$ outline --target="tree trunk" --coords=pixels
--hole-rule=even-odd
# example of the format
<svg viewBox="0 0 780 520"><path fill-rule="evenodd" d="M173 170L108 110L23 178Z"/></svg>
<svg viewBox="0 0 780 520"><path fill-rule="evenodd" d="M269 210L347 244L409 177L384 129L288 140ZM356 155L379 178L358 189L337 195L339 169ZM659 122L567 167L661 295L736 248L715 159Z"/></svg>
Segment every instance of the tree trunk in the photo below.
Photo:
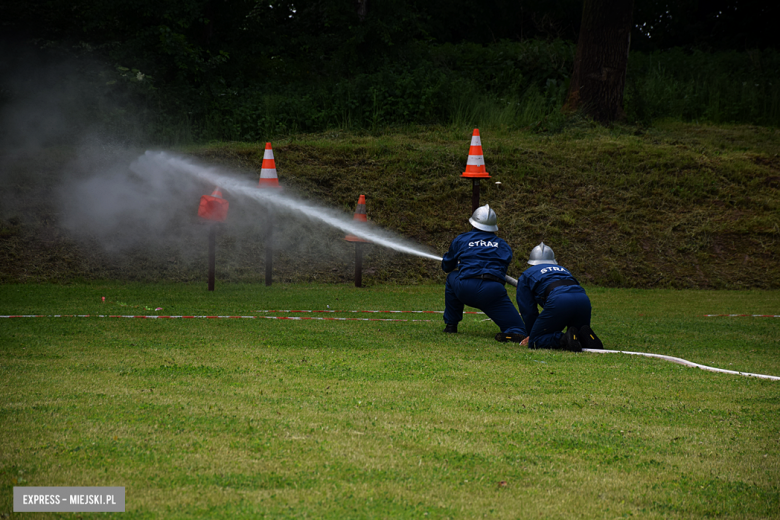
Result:
<svg viewBox="0 0 780 520"><path fill-rule="evenodd" d="M207 22L204 28L203 33L206 48L210 47L211 42L213 37L215 9L213 0L209 0L205 7L204 16Z"/></svg>
<svg viewBox="0 0 780 520"><path fill-rule="evenodd" d="M357 0L357 12L360 22L364 22L368 14L368 0Z"/></svg>
<svg viewBox="0 0 780 520"><path fill-rule="evenodd" d="M634 0L584 0L581 26L570 87L564 107L564 111L574 111L580 109L599 122L607 123L623 117L623 98L632 24Z"/></svg>

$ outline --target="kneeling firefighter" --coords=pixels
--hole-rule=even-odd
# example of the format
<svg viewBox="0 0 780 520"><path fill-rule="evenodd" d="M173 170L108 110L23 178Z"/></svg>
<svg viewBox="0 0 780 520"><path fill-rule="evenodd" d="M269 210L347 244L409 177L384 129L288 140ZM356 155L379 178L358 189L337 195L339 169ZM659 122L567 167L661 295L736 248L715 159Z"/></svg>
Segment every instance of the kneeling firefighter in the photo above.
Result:
<svg viewBox="0 0 780 520"><path fill-rule="evenodd" d="M528 344L529 348L536 349L540 348L579 351L583 348L594 349L603 349L602 343L590 327L592 305L585 291L567 269L557 264L553 250L542 242L530 252L528 263L533 267L526 269L518 280L516 296L518 307L529 333ZM536 305L542 306L543 310L540 315ZM567 327L566 333L561 332Z"/></svg>
<svg viewBox="0 0 780 520"><path fill-rule="evenodd" d="M442 258L442 269L448 274L445 289L444 333L457 333L457 324L462 320L464 304L480 309L500 327L501 333L497 334L496 340L504 342L510 341L520 343L527 335L522 319L509 298L504 286L507 269L512 259L512 250L504 240L494 234L498 230L496 213L487 204L476 209L469 221L473 227L471 231L459 235L452 242L448 251Z"/></svg>

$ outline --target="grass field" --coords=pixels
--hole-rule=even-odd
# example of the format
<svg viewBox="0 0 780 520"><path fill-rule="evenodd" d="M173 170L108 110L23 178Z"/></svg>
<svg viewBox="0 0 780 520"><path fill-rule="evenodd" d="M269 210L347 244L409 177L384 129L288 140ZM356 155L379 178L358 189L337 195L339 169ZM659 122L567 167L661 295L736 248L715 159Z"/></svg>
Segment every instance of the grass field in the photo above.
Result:
<svg viewBox="0 0 780 520"><path fill-rule="evenodd" d="M493 341L497 328L481 315L467 315L457 335L443 335L440 314L297 314L302 316L433 320L429 322L229 319L0 318L0 517L74 517L70 514L13 514L13 486L125 486L127 518L728 518L778 518L780 504L780 382L700 371L659 360L624 355L534 351ZM593 325L608 348L668 354L715 367L780 376L780 318L702 317L706 314L779 314L779 291L689 291L589 288L594 307ZM258 309L442 310L443 286L376 286L360 290L344 285L220 285L210 294L203 284L0 285L0 314L262 315Z"/></svg>

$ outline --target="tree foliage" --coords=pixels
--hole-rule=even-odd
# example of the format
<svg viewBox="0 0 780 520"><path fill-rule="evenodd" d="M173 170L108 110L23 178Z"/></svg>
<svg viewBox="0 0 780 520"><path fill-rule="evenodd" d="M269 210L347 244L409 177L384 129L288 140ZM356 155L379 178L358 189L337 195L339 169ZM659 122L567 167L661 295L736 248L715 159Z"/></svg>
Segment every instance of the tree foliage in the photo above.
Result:
<svg viewBox="0 0 780 520"><path fill-rule="evenodd" d="M510 116L513 111L532 117L518 102L548 108L561 101L573 68L573 46L580 34L583 0L367 0L363 3L347 0L175 0L163 2L148 0L30 0L0 3L0 41L8 62L21 61L11 49L11 44L30 44L51 60L95 59L110 69L100 73L100 82L111 95L154 113L155 124L188 125L193 134L238 138L272 132L313 129L359 121L361 125L378 125L396 122L437 122L462 116L466 97L480 97ZM631 51L662 52L669 48L711 51L731 49L777 48L769 26L778 7L755 0L679 0L636 0ZM1 85L3 96L13 95L8 87ZM773 77L773 71L761 71L764 76Z"/></svg>
<svg viewBox="0 0 780 520"><path fill-rule="evenodd" d="M167 2L148 0L77 0L31 0L24 2L8 2L0 9L5 37L61 45L97 53L123 66L146 71L160 81L199 84L215 80L254 81L276 78L284 80L340 76L374 71L390 62L404 64L414 60L419 45L469 42L485 45L503 40L556 39L575 41L579 34L583 0L532 0L477 2L473 0L369 0L366 19L360 20L356 3L342 0L230 0L178 0ZM770 26L778 9L773 3L754 0L636 0L632 50L655 50L673 47L697 47L711 49L735 49L777 47Z"/></svg>

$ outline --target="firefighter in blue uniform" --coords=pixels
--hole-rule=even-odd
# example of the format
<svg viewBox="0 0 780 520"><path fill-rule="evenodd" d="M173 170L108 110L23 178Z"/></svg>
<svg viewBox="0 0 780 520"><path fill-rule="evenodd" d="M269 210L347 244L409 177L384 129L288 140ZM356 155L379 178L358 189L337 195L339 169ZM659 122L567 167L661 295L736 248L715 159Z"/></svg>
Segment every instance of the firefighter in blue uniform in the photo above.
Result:
<svg viewBox="0 0 780 520"><path fill-rule="evenodd" d="M590 327L591 315L591 303L585 291L567 269L557 264L553 250L542 242L531 250L528 262L532 266L523 272L518 281L516 296L519 311L529 332L527 343L529 348L561 349L580 352L582 348L603 349L602 343ZM540 315L536 305L542 306L543 310ZM563 333L564 328L568 329Z"/></svg>
<svg viewBox="0 0 780 520"><path fill-rule="evenodd" d="M448 274L445 289L444 333L457 333L457 324L462 320L464 305L480 309L500 327L501 332L496 335L496 340L503 342L509 341L519 343L528 336L521 318L508 296L504 287L507 269L512 259L512 250L504 240L494 234L498 230L496 213L487 204L476 209L469 221L474 229L456 237L442 260L442 269Z"/></svg>

